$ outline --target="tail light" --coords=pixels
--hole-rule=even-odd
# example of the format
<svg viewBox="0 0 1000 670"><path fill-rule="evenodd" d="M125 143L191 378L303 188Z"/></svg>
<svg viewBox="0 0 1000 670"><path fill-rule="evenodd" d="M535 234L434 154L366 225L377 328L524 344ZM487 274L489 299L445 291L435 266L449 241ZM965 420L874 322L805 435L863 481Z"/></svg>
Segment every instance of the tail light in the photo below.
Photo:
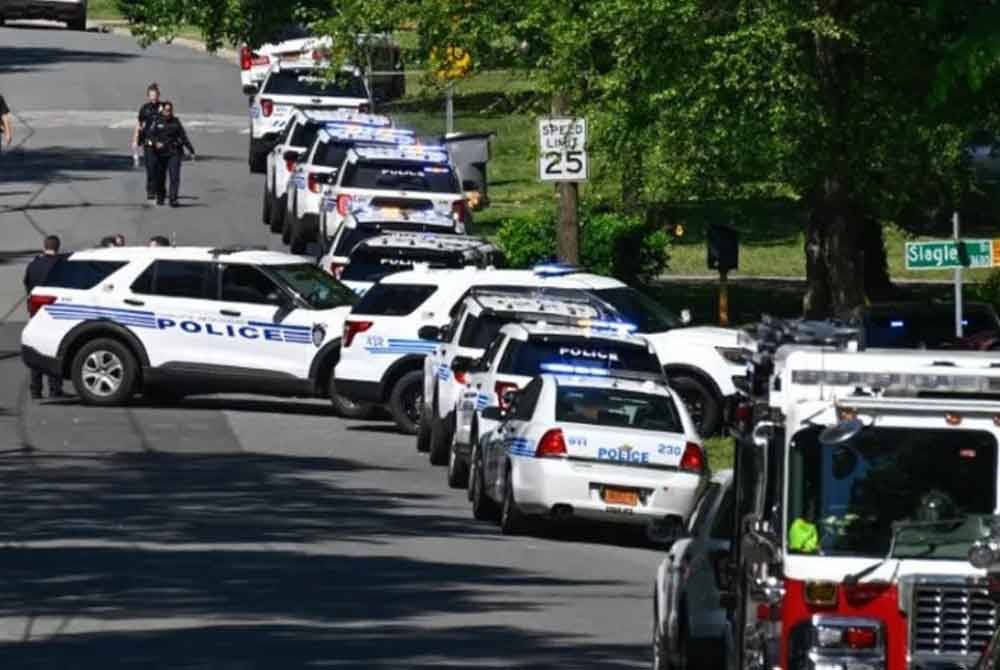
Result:
<svg viewBox="0 0 1000 670"><path fill-rule="evenodd" d="M353 340L357 334L364 332L370 329L373 324L371 321L351 321L349 320L344 322L342 338L342 347L347 348L352 344Z"/></svg>
<svg viewBox="0 0 1000 670"><path fill-rule="evenodd" d="M322 51L318 49L312 50L312 61L320 61L325 60L326 54Z"/></svg>
<svg viewBox="0 0 1000 670"><path fill-rule="evenodd" d="M57 300L57 296L33 294L28 297L28 308L29 316L34 316L43 306L54 304Z"/></svg>
<svg viewBox="0 0 1000 670"><path fill-rule="evenodd" d="M467 204L465 200L459 200L452 203L452 215L455 220L460 223L465 223L467 215Z"/></svg>
<svg viewBox="0 0 1000 670"><path fill-rule="evenodd" d="M344 269L344 265L336 263L331 263L329 267L329 272L334 278L340 279L343 273Z"/></svg>
<svg viewBox="0 0 1000 670"><path fill-rule="evenodd" d="M495 384L494 388L500 409L505 411L509 409L509 405L503 395L510 390L515 390L519 387L515 383L498 381Z"/></svg>
<svg viewBox="0 0 1000 670"><path fill-rule="evenodd" d="M274 110L274 104L272 100L268 99L262 99L260 102L262 113L264 117L270 117Z"/></svg>
<svg viewBox="0 0 1000 670"><path fill-rule="evenodd" d="M878 640L877 629L870 627L853 626L845 629L843 635L843 642L851 649L872 649L876 647Z"/></svg>
<svg viewBox="0 0 1000 670"><path fill-rule="evenodd" d="M351 200L351 196L346 194L342 194L337 196L336 205L337 213L342 216L346 216L348 213Z"/></svg>
<svg viewBox="0 0 1000 670"><path fill-rule="evenodd" d="M541 438L537 446L535 454L536 457L557 457L566 455L566 447L562 429L550 429Z"/></svg>
<svg viewBox="0 0 1000 670"><path fill-rule="evenodd" d="M307 184L308 190L314 193L319 194L321 191L321 184L317 181L317 177L315 173L309 172L307 178Z"/></svg>
<svg viewBox="0 0 1000 670"><path fill-rule="evenodd" d="M700 446L692 442L688 442L685 447L680 463L680 469L701 473L704 469L705 465L705 459L704 454Z"/></svg>
<svg viewBox="0 0 1000 670"><path fill-rule="evenodd" d="M240 63L241 70L245 71L250 69L252 64L252 54L250 48L245 46L240 49L239 55Z"/></svg>
<svg viewBox="0 0 1000 670"><path fill-rule="evenodd" d="M358 105L358 111L362 113L371 113L371 107L369 103L362 103Z"/></svg>
<svg viewBox="0 0 1000 670"><path fill-rule="evenodd" d="M285 161L286 165L286 169L290 172L294 170L296 164L296 160L286 159Z"/></svg>
<svg viewBox="0 0 1000 670"><path fill-rule="evenodd" d="M467 384L469 379L469 375L467 371L452 371L456 382L463 385Z"/></svg>

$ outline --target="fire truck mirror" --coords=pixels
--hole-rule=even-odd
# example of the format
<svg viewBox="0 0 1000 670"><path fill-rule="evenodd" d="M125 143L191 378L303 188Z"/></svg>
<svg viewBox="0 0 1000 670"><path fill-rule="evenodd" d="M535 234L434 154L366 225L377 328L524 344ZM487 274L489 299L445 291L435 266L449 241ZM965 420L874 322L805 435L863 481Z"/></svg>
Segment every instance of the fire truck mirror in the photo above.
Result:
<svg viewBox="0 0 1000 670"><path fill-rule="evenodd" d="M769 565L778 561L780 557L780 548L778 539L771 533L758 530L752 530L745 535L743 546L743 552L746 559L749 563L757 565Z"/></svg>
<svg viewBox="0 0 1000 670"><path fill-rule="evenodd" d="M822 446L827 447L839 446L847 443L854 439L864 428L864 423L857 418L853 418L828 427L821 432L819 436L819 441Z"/></svg>

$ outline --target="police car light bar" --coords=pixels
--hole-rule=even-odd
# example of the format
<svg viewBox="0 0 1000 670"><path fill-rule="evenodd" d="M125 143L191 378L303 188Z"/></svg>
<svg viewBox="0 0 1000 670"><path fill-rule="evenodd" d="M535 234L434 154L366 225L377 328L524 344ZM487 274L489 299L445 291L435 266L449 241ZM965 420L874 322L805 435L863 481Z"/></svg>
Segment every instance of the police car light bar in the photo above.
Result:
<svg viewBox="0 0 1000 670"><path fill-rule="evenodd" d="M533 267L534 274L541 276L562 276L580 272L579 267L563 263L556 262L552 263L547 263L539 264Z"/></svg>
<svg viewBox="0 0 1000 670"><path fill-rule="evenodd" d="M636 332L639 328L634 324L623 321L615 321L584 319L580 319L576 325L594 330L602 330L624 334L631 334Z"/></svg>
<svg viewBox="0 0 1000 670"><path fill-rule="evenodd" d="M590 367L559 363L543 363L539 365L539 369L546 372L561 374L567 374L579 376L594 376L607 377L611 376L610 370L603 368Z"/></svg>
<svg viewBox="0 0 1000 670"><path fill-rule="evenodd" d="M359 112L353 109L341 108L330 110L309 110L305 112L310 119L320 122L332 122L349 123L367 126L387 128L393 126L392 121L388 116L382 115Z"/></svg>
<svg viewBox="0 0 1000 670"><path fill-rule="evenodd" d="M864 372L829 370L792 370L792 383L807 386L821 385L872 388L880 389L887 393L913 393L928 392L974 394L1000 394L1000 375L994 376L963 374L903 373Z"/></svg>
<svg viewBox="0 0 1000 670"><path fill-rule="evenodd" d="M356 154L363 159L374 160L408 160L442 164L448 164L450 159L445 148L437 145L424 145L416 144L411 146L386 147L374 146L363 146L355 148Z"/></svg>
<svg viewBox="0 0 1000 670"><path fill-rule="evenodd" d="M411 209L395 207L363 207L351 212L354 219L360 223L390 222L415 223L452 228L455 222L450 216L431 209Z"/></svg>
<svg viewBox="0 0 1000 670"><path fill-rule="evenodd" d="M338 122L328 122L320 132L323 141L337 141L368 142L400 145L415 144L417 140L412 130L392 128L388 128Z"/></svg>

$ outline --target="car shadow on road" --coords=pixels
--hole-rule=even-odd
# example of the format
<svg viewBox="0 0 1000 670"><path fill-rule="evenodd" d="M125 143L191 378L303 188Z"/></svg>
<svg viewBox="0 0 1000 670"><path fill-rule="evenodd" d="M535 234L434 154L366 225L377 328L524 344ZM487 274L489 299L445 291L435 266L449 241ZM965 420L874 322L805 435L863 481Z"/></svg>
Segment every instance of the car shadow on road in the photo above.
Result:
<svg viewBox="0 0 1000 670"><path fill-rule="evenodd" d="M507 566L427 559L395 553L381 544L404 537L503 541L491 533L478 536L476 526L438 512L439 495L416 493L405 494L355 484L353 475L374 469L349 459L245 454L86 454L39 452L0 457L0 476L5 502L0 511L0 618L24 620L23 643L0 646L0 668L293 668L318 666L436 668L443 658L459 667L534 668L628 668L642 652L633 645L594 645L579 637L552 635L506 624L548 605L551 598L614 592L622 583L594 578L567 579ZM494 612L499 626L478 626L468 622L423 629L416 623L421 617L474 615ZM99 621L99 631L33 639L32 626L51 632L81 621ZM138 620L146 630L122 630Z"/></svg>
<svg viewBox="0 0 1000 670"><path fill-rule="evenodd" d="M128 172L134 170L131 156L121 152L114 153L85 147L50 146L35 148L20 148L5 155L4 160L0 162L0 182L14 182L19 183L92 180L101 179L101 177L83 176L75 173L86 172ZM0 63L3 56L0 48Z"/></svg>
<svg viewBox="0 0 1000 670"><path fill-rule="evenodd" d="M12 74L20 72L29 72L63 66L72 63L119 63L135 58L138 54L125 53L113 51L83 50L55 47L0 46L0 74ZM7 29L32 30L50 30L54 27L28 25L18 26L8 25ZM8 102L16 109L17 99L11 91L8 95Z"/></svg>

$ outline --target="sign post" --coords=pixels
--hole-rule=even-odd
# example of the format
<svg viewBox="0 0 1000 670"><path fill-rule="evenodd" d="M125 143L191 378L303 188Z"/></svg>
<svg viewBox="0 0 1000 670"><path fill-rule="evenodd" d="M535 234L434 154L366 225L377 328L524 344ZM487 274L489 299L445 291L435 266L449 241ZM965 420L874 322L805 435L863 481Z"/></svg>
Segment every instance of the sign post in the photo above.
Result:
<svg viewBox="0 0 1000 670"><path fill-rule="evenodd" d="M962 338L963 334L963 315L962 292L962 266L958 265L954 270L955 329L956 338ZM956 247L960 247L960 220L958 211L953 212L953 237ZM992 254L991 252L990 259L992 264ZM992 252L992 244L989 250ZM960 261L965 260L960 257Z"/></svg>
<svg viewBox="0 0 1000 670"><path fill-rule="evenodd" d="M579 224L578 219L579 183L588 180L588 158L586 150L587 124L585 119L559 116L566 113L563 96L555 96L552 107L554 116L538 120L539 143L539 177L541 181L556 183L559 194L560 211L558 237L558 249L561 260L574 264L579 261Z"/></svg>

